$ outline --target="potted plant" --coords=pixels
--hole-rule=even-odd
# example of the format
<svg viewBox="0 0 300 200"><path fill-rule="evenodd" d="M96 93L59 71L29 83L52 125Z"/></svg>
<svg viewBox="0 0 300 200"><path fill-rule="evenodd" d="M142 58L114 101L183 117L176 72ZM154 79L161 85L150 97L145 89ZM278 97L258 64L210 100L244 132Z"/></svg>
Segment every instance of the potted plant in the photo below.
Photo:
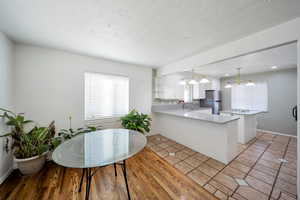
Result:
<svg viewBox="0 0 300 200"><path fill-rule="evenodd" d="M123 117L121 117L122 126L127 129L134 130L138 131L144 134L145 134L146 131L147 133L150 131L151 119L148 114L139 113L137 110L133 109L133 110Z"/></svg>
<svg viewBox="0 0 300 200"><path fill-rule="evenodd" d="M23 113L16 114L8 110L0 108L1 113L0 117L4 119L7 126L11 128L9 133L0 136L0 137L12 137L12 143L13 144L9 145L9 139L7 138L6 149L8 152L10 148L11 149L18 167L22 174L27 175L35 173L39 171L43 166L46 160L46 154L51 148L55 146L55 143L53 139L55 134L55 127L53 122L47 127L42 127L34 126L31 130L27 131L27 125L34 121L29 120L25 120Z"/></svg>
<svg viewBox="0 0 300 200"><path fill-rule="evenodd" d="M72 138L80 134L82 134L94 131L100 130L103 128L100 126L96 126L98 127L92 126L86 126L82 128L73 129L71 125L72 123L72 118L73 117L69 116L69 129L60 129L58 132L58 136L54 138L53 143L54 144L53 146L54 148L64 141Z"/></svg>

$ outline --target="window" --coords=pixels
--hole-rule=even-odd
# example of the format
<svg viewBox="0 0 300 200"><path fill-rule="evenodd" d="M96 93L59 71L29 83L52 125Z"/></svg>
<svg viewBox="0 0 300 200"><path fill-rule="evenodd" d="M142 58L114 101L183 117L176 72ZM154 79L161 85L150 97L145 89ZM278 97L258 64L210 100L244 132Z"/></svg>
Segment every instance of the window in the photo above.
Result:
<svg viewBox="0 0 300 200"><path fill-rule="evenodd" d="M129 107L129 78L127 77L113 75L109 75L98 73L92 73L86 72L85 75L85 120L97 119L101 118L116 117L124 115L128 113Z"/></svg>
<svg viewBox="0 0 300 200"><path fill-rule="evenodd" d="M186 85L184 85L184 102L192 102L193 100L193 86L192 86L188 84Z"/></svg>
<svg viewBox="0 0 300 200"><path fill-rule="evenodd" d="M250 87L248 86L243 85L235 86L231 89L231 105L232 109L239 109L256 110L267 111L268 109L268 93L267 84L266 82L262 82L260 83L256 83L255 86Z"/></svg>

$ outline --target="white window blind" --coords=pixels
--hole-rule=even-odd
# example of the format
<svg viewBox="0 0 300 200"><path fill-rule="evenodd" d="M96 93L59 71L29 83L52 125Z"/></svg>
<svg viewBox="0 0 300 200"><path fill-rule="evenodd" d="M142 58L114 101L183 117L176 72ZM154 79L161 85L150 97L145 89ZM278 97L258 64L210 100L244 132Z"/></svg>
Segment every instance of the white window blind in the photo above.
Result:
<svg viewBox="0 0 300 200"><path fill-rule="evenodd" d="M88 120L102 118L112 117L116 117L124 115L128 113L129 107L129 78L127 77L113 75L109 75L98 73L94 73L86 72L85 75L85 119Z"/></svg>
<svg viewBox="0 0 300 200"><path fill-rule="evenodd" d="M234 86L231 90L231 105L232 109L241 109L254 110L267 111L268 109L268 91L267 84L266 82L262 82L260 83L256 83L255 86L251 86L251 87L244 85Z"/></svg>

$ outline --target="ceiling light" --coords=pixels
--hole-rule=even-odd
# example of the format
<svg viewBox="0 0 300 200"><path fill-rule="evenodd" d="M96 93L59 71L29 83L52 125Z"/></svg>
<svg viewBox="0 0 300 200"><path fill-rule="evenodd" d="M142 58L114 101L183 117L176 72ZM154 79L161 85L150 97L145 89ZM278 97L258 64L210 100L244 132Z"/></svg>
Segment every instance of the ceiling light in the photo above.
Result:
<svg viewBox="0 0 300 200"><path fill-rule="evenodd" d="M206 78L202 78L199 83L203 84L211 82Z"/></svg>
<svg viewBox="0 0 300 200"><path fill-rule="evenodd" d="M253 81L249 80L246 84L246 86L255 86L255 83Z"/></svg>
<svg viewBox="0 0 300 200"><path fill-rule="evenodd" d="M227 77L230 75L227 73L224 75Z"/></svg>
<svg viewBox="0 0 300 200"><path fill-rule="evenodd" d="M188 82L188 83L192 85L195 85L199 83L195 80L193 79Z"/></svg>
<svg viewBox="0 0 300 200"><path fill-rule="evenodd" d="M230 83L228 83L223 87L228 88L232 88L232 84Z"/></svg>
<svg viewBox="0 0 300 200"><path fill-rule="evenodd" d="M182 85L186 85L188 83L184 80L180 80L179 84Z"/></svg>
<svg viewBox="0 0 300 200"><path fill-rule="evenodd" d="M223 87L228 88L232 88L234 86L238 86L245 83L246 82L246 84L244 85L249 86L254 86L255 84L254 82L250 80L248 81L247 82L242 80L241 79L241 72L240 74L241 68L237 68L238 72L236 77L235 80L231 80L227 82L227 84Z"/></svg>
<svg viewBox="0 0 300 200"><path fill-rule="evenodd" d="M270 67L273 69L277 69L279 67L275 66Z"/></svg>

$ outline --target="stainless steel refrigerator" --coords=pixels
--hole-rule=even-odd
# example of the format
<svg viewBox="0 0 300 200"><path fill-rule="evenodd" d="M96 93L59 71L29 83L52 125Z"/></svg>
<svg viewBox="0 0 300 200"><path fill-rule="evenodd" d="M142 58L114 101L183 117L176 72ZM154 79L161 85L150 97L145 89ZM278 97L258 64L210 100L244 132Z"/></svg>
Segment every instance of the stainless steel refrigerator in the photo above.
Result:
<svg viewBox="0 0 300 200"><path fill-rule="evenodd" d="M200 107L208 107L212 108L212 114L220 114L221 106L221 92L218 90L206 90L205 93L205 99L200 99Z"/></svg>

